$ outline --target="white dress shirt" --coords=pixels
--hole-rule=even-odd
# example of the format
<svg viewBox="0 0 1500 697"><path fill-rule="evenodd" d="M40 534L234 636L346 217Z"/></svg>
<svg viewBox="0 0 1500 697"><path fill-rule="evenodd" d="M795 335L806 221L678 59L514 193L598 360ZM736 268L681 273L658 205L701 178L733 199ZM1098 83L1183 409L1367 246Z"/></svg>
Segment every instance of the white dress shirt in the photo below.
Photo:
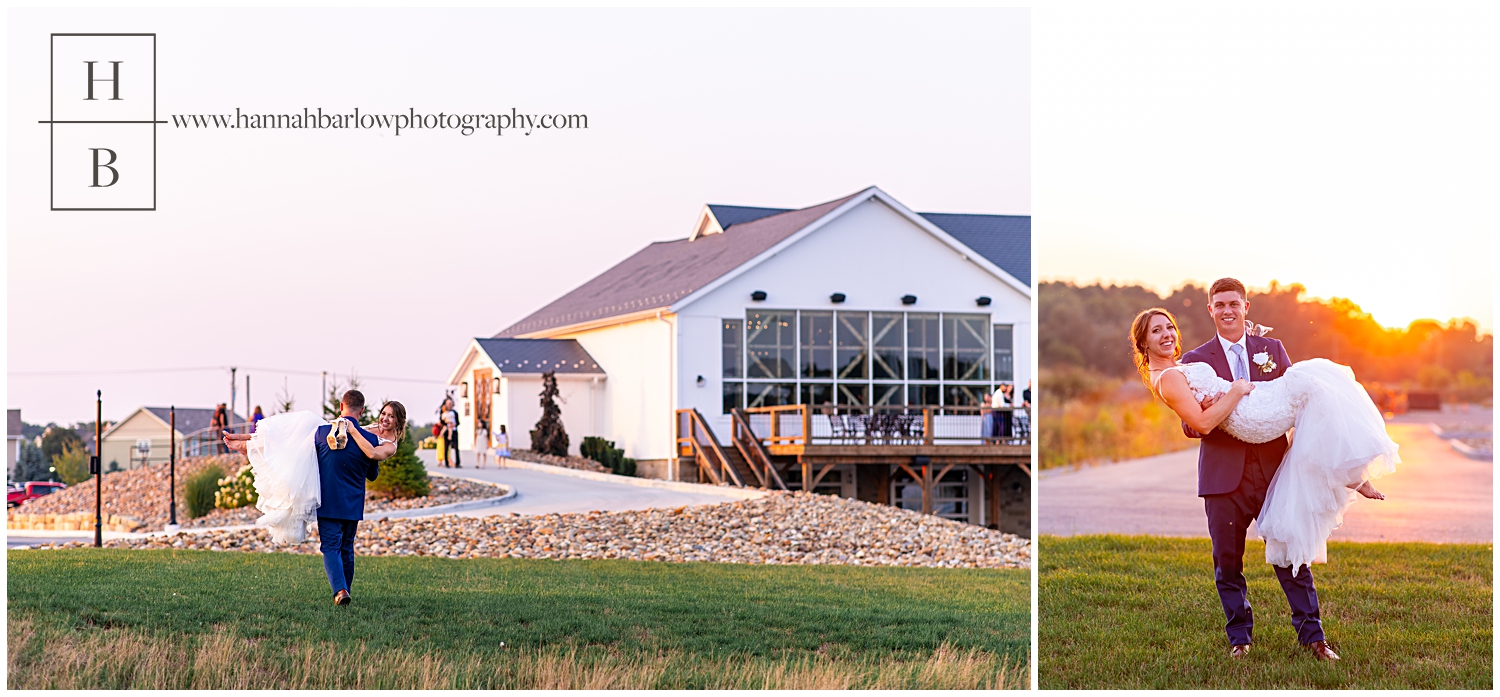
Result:
<svg viewBox="0 0 1500 697"><path fill-rule="evenodd" d="M1241 356L1244 362L1244 367L1245 371L1244 378L1250 380L1250 356L1247 343L1248 332L1244 332L1238 342L1232 342L1227 340L1221 335L1216 335L1224 352L1226 359L1230 366L1232 377L1234 372L1235 354L1231 347L1235 345L1240 345L1242 352Z"/></svg>

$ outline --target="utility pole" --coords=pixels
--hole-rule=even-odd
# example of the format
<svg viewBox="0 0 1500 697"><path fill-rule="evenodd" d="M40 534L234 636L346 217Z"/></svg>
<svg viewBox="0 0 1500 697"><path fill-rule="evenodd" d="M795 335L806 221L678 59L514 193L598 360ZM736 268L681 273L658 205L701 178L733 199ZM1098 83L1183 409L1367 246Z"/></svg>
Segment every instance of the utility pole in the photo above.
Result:
<svg viewBox="0 0 1500 697"><path fill-rule="evenodd" d="M169 497L170 501L169 518L169 532L175 532L179 529L176 517L175 482L175 469L176 451L175 404L170 409L170 436L171 440L170 461Z"/></svg>
<svg viewBox="0 0 1500 697"><path fill-rule="evenodd" d="M225 429L233 432L232 414L236 398L236 389L237 385L236 374L237 368L231 366L231 396L227 411ZM222 438L222 434L218 435Z"/></svg>
<svg viewBox="0 0 1500 697"><path fill-rule="evenodd" d="M95 535L94 546L97 548L102 547L102 473L100 465L100 460L102 440L102 390L97 390L96 395L96 420L95 424L96 438L95 450L93 455L90 459L91 470L96 480L96 502Z"/></svg>
<svg viewBox="0 0 1500 697"><path fill-rule="evenodd" d="M246 408L246 413L245 418L249 423L252 419L251 406L251 376L247 374L246 379L246 400L245 404Z"/></svg>

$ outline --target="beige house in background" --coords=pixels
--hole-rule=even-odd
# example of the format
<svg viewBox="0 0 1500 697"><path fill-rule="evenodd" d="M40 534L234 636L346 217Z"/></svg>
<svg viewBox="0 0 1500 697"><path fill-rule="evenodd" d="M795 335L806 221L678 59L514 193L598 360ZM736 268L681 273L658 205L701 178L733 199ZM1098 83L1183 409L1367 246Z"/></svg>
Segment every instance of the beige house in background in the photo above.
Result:
<svg viewBox="0 0 1500 697"><path fill-rule="evenodd" d="M161 407L140 407L105 432L101 439L101 465L107 471L112 469L111 463L116 463L120 470L132 469L150 464L159 464L169 461L172 440L171 409ZM212 423L214 408L176 408L176 441L180 449L189 436L207 429ZM245 421L239 414L231 414L231 423L239 424ZM148 446L144 452L140 445Z"/></svg>

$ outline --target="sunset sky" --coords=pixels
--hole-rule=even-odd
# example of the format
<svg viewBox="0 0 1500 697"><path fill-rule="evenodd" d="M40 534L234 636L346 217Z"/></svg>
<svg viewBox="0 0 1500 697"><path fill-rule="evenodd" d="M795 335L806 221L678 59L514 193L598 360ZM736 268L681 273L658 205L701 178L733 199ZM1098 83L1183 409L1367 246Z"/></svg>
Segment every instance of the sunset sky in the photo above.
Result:
<svg viewBox="0 0 1500 697"><path fill-rule="evenodd" d="M1468 317L1493 330L1496 168L1494 16L1474 10L1422 8L1368 12L1348 8L1279 10L1205 9L1037 11L1033 49L1036 64L1034 168L1035 264L1039 280L1138 282L1161 291L1232 275L1254 288L1274 281L1303 283L1314 298L1348 297L1386 326L1403 327L1414 319Z"/></svg>

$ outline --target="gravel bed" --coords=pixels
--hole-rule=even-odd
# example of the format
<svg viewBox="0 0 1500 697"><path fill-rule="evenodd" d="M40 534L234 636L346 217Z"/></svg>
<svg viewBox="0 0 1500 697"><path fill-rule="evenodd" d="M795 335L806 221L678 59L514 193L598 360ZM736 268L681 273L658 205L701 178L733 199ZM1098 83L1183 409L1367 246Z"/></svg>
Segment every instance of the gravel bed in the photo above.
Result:
<svg viewBox="0 0 1500 697"><path fill-rule="evenodd" d="M773 492L764 498L674 509L472 518L454 516L368 521L360 525L355 547L357 555L432 556L449 558L618 559L675 562L705 561L734 563L817 564L975 568L1029 568L1030 541L1022 537L878 504L799 492ZM274 547L265 532L259 529L228 532L186 533L105 543L118 548L317 553L316 537L296 546ZM42 545L37 548L58 548L82 545L72 542L62 545Z"/></svg>

